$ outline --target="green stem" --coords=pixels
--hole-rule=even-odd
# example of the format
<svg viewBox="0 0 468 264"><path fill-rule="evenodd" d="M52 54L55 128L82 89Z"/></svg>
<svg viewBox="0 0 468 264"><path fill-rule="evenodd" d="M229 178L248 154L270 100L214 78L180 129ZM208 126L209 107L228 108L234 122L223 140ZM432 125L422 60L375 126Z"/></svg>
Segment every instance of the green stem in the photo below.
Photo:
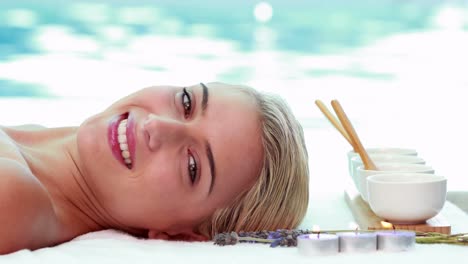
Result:
<svg viewBox="0 0 468 264"><path fill-rule="evenodd" d="M253 242L262 243L266 243L268 244L273 242L275 240L271 239L266 239L251 237L239 237L239 242Z"/></svg>
<svg viewBox="0 0 468 264"><path fill-rule="evenodd" d="M451 235L434 232L416 232L416 243L423 244L446 244L461 245L468 246L468 241L463 240L459 240L459 238L468 234L468 233L460 233ZM334 234L344 232L351 232L370 233L378 231L382 231L383 230L360 230L358 231L354 230L328 230L326 231L317 232L319 231L313 231L303 234ZM276 240L274 239L266 239L251 237L239 237L239 242L254 242L261 243L270 244ZM388 229L383 231L390 231Z"/></svg>

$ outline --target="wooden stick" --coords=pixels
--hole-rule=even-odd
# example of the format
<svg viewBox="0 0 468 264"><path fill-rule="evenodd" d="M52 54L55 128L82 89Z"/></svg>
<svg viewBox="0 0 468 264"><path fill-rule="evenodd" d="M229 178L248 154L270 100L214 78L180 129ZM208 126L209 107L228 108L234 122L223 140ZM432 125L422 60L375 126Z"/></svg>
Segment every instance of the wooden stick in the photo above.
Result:
<svg viewBox="0 0 468 264"><path fill-rule="evenodd" d="M357 152L357 150L351 139L348 134L344 129L340 122L336 119L336 117L332 114L321 100L316 100L315 103L324 115L341 134L348 142L353 148L354 151Z"/></svg>
<svg viewBox="0 0 468 264"><path fill-rule="evenodd" d="M338 101L339 100L332 100L331 104L341 123L344 128L350 137L357 149L357 152L360 156L363 162L364 166L366 170L377 170L377 168L373 162L370 158L367 152L363 146L356 132L346 114Z"/></svg>

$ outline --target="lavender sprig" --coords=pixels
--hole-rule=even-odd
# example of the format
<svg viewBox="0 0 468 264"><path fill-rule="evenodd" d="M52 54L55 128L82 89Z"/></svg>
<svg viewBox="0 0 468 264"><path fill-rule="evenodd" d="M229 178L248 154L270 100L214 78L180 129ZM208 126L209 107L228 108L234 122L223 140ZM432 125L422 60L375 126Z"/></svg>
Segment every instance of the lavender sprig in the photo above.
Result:
<svg viewBox="0 0 468 264"><path fill-rule="evenodd" d="M293 247L297 246L297 236L304 234L308 234L313 233L307 230L290 230L280 229L282 230L272 231L246 232L240 231L238 235L236 232L224 233L220 233L215 235L214 239L214 244L223 246L226 245L233 245L244 242L251 243L263 243L268 244L272 247L282 246Z"/></svg>
<svg viewBox="0 0 468 264"><path fill-rule="evenodd" d="M257 243L270 244L270 247L293 247L297 246L297 236L304 234L317 234L317 231L301 230L291 230L282 229L275 231L242 232L219 233L213 238L214 244L223 246L228 245L234 245L238 243ZM416 242L422 244L436 244L438 243L460 245L468 245L468 233L455 234L451 235L444 234L433 232L416 232ZM340 232L352 232L356 230L333 230L321 232L319 233L327 233L332 234ZM374 232L377 230L361 230L358 232Z"/></svg>
<svg viewBox="0 0 468 264"><path fill-rule="evenodd" d="M250 234L251 236L246 235L245 233L241 235L241 233L237 234L236 232L232 232L228 233L222 233L216 234L213 240L215 245L219 245L223 246L228 245L234 245L238 243L238 242L259 243L270 243L273 241L272 239L262 238L261 235L254 234Z"/></svg>

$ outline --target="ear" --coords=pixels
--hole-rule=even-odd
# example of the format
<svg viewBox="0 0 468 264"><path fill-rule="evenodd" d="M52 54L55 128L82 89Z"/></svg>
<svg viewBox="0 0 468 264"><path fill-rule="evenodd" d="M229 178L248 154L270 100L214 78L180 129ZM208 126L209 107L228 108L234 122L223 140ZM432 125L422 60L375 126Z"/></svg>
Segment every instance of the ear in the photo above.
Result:
<svg viewBox="0 0 468 264"><path fill-rule="evenodd" d="M152 239L156 239L172 241L187 241L191 242L200 241L207 241L210 239L205 236L197 233L191 230L186 230L179 232L170 232L172 233L158 231L154 230L149 230L148 233L148 238Z"/></svg>

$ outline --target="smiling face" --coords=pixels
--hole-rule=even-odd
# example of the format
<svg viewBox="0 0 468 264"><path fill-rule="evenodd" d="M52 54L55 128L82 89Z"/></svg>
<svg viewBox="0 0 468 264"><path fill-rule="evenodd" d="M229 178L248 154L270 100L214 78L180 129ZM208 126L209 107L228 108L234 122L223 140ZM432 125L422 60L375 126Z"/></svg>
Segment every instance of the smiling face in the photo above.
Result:
<svg viewBox="0 0 468 264"><path fill-rule="evenodd" d="M254 99L228 85L219 83L212 83L205 86L199 85L188 87L160 86L143 89L120 100L101 113L85 121L80 127L78 134L78 149L83 166L82 171L98 200L111 216L127 227L170 232L194 226L213 213L215 209L226 206L239 194L254 184L261 167L262 156L261 125Z"/></svg>

